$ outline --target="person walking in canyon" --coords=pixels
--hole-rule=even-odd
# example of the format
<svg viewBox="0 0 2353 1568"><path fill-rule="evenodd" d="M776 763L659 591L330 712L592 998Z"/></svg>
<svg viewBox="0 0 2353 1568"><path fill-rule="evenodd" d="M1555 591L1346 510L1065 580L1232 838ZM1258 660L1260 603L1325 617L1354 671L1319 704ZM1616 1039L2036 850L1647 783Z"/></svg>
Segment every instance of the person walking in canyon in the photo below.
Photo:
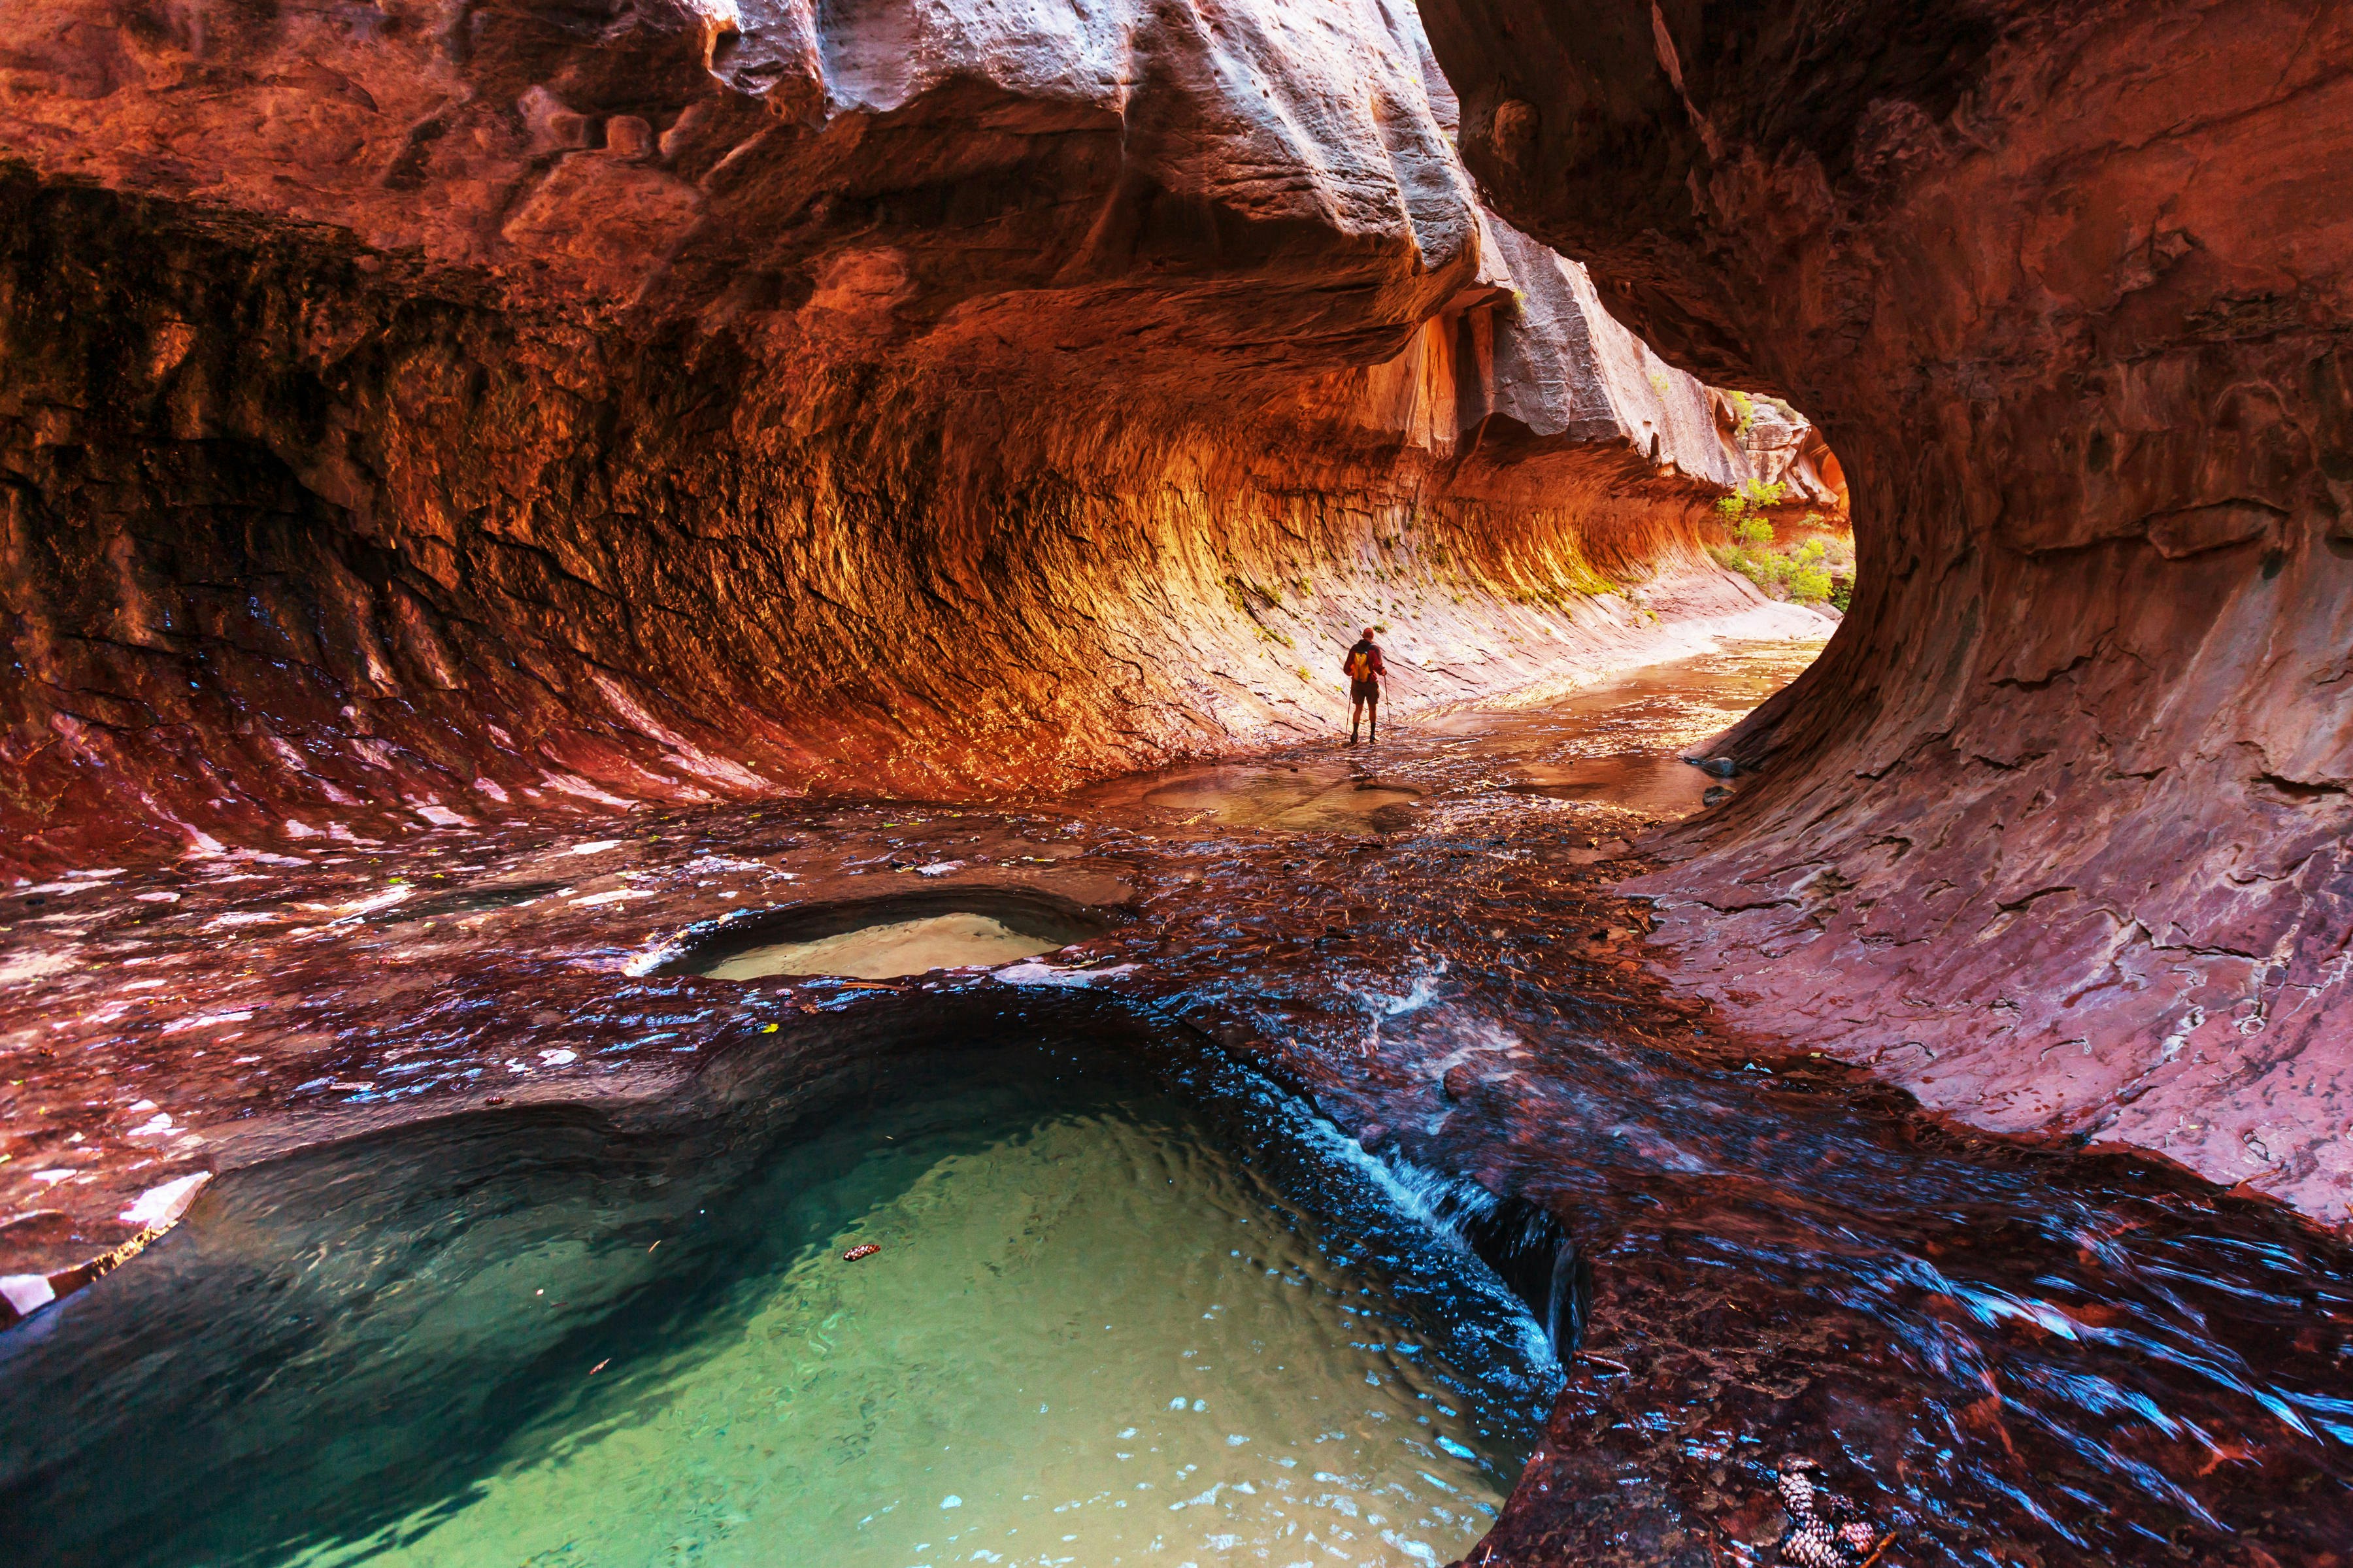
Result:
<svg viewBox="0 0 2353 1568"><path fill-rule="evenodd" d="M1351 717L1350 745L1356 744L1359 722L1369 720L1369 742L1377 742L1377 711L1381 695L1381 684L1385 678L1385 659L1376 639L1376 628L1368 626L1345 656L1342 667L1350 682Z"/></svg>

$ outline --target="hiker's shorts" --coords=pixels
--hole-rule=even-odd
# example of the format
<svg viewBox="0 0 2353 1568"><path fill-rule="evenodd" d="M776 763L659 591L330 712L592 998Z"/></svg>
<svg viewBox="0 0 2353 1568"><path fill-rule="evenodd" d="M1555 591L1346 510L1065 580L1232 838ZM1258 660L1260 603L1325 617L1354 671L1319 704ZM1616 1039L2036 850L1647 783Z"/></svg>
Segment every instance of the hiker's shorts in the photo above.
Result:
<svg viewBox="0 0 2353 1568"><path fill-rule="evenodd" d="M1351 681L1351 701L1377 703L1380 699L1379 683L1373 679L1356 679Z"/></svg>

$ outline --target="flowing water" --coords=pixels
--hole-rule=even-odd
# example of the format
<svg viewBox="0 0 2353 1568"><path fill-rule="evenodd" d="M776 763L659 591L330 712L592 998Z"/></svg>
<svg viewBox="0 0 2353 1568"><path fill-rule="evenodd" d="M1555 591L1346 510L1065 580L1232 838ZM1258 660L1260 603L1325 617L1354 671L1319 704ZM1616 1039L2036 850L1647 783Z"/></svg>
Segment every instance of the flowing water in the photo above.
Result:
<svg viewBox="0 0 2353 1568"><path fill-rule="evenodd" d="M227 1184L165 1248L54 1315L43 1344L13 1347L0 1375L50 1384L83 1413L58 1435L37 1489L13 1474L7 1538L41 1540L46 1563L385 1564L462 1568L533 1564L1176 1564L1325 1558L1368 1564L1434 1564L1461 1554L1490 1527L1557 1382L1542 1333L1517 1300L1348 1142L1231 1068L1206 1062L1148 1070L1122 1049L1092 1057L1034 1047L923 1054L893 1063L891 1079L777 1128L666 1147L575 1119L478 1117L260 1168ZM90 1394L121 1398L129 1422L93 1410Z"/></svg>
<svg viewBox="0 0 2353 1568"><path fill-rule="evenodd" d="M772 1563L1443 1562L1463 1552L1529 1457L1485 1550L1497 1564L1754 1565L1774 1561L1776 1460L1804 1453L1894 1541L1883 1563L2345 1565L2353 1531L2353 1258L2341 1237L2148 1162L1986 1139L1930 1120L1862 1074L1727 1036L1650 981L1610 858L1717 782L1679 760L1803 667L1811 648L1713 654L1542 706L1391 723L1377 748L1327 743L1006 807L765 804L587 824L320 846L111 879L102 868L16 930L0 1101L15 1103L0 1237L17 1249L216 1159L242 1137L438 1113L442 1119L221 1177L177 1231L90 1289L0 1334L0 1559L35 1563ZM934 974L892 989L692 972L756 946L959 911L1043 922L916 875L948 860L1021 898L1134 894L1044 962ZM1404 1164L1375 1165L1281 1096L1107 1063L1152 1058L1122 1016L1211 1036ZM1430 1197L1573 1343L1559 1398L1522 1313L1422 1215ZM1519 1268L1482 1240L1483 1193L1511 1193L1575 1240ZM963 1072L939 1052L1015 1004L1041 1020L1022 1049ZM810 1087L862 1069L880 1076L826 1100ZM1475 1178L1422 1191L1413 1167Z"/></svg>

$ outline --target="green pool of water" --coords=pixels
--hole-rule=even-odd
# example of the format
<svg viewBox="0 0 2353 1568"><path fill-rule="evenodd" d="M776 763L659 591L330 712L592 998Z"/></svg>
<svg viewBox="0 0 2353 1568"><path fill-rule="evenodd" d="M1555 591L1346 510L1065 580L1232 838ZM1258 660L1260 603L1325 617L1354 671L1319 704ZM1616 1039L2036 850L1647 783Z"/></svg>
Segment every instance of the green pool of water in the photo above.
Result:
<svg viewBox="0 0 2353 1568"><path fill-rule="evenodd" d="M581 1112L475 1117L231 1177L149 1258L0 1344L0 1508L61 1563L491 1565L918 1564L1445 1563L1483 1534L1533 1441L1555 1378L1540 1330L1482 1266L1415 1213L1412 1193L1295 1107L1221 1064L1151 1065L1029 1044L900 1057L806 1115L684 1134L621 1131ZM17 1440L37 1399L64 1396L43 1444Z"/></svg>

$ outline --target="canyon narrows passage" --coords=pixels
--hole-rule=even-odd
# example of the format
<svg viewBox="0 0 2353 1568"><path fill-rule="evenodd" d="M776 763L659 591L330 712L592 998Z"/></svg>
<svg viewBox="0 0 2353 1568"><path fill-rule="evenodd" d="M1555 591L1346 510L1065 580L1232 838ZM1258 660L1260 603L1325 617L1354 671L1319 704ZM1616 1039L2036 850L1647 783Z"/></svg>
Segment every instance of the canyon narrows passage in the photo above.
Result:
<svg viewBox="0 0 2353 1568"><path fill-rule="evenodd" d="M90 1521L97 1563L153 1537L152 1499L74 1509L114 1468L96 1461L191 1406L148 1372L160 1347L252 1372L297 1413L347 1364L479 1401L500 1378L459 1379L406 1324L407 1295L329 1335L326 1356L259 1355L245 1316L206 1303L260 1279L361 1303L424 1249L444 1260L403 1289L467 1287L493 1320L530 1325L519 1389L557 1401L546 1422L477 1427L417 1489L347 1490L332 1518L269 1484L286 1462L281 1422L256 1426L248 1461L196 1434L185 1454L253 1474L204 1518L233 1540L368 1542L397 1519L445 1545L519 1545L514 1489L564 1483L565 1423L682 1421L681 1531L756 1552L796 1516L760 1503L757 1484L798 1461L726 1446L667 1355L756 1353L689 1290L712 1265L662 1220L583 1220L582 1162L643 1184L667 1157L722 1180L725 1128L782 1110L845 1067L891 1065L1018 1028L1076 1054L1128 1052L1140 1029L1197 1053L1210 1041L1287 1086L1283 1127L1243 1139L1255 1167L1293 1147L1364 1148L1400 1179L1435 1171L1558 1226L1534 1268L1497 1270L1569 1350L1556 1402L1482 1380L1470 1389L1543 1424L1480 1552L1508 1563L1771 1559L1774 1465L1808 1453L1921 1556L2129 1561L2252 1542L2279 1561L2313 1560L2353 1521L2341 1335L2353 1299L2348 1258L2281 1210L2132 1160L2031 1152L1943 1129L1835 1063L1729 1037L1642 967L1644 909L1612 890L1644 830L1719 784L1679 757L1804 667L1816 645L1767 642L1623 678L1549 705L1407 721L1389 742L1337 759L1326 743L1112 782L1023 807L786 802L643 814L624 839L523 826L315 851L300 866L222 860L93 881L78 919L129 973L165 977L173 994L125 990L103 970L50 983L75 998L25 1085L53 1104L94 1069L159 1092L129 1147L178 1149L174 1163L82 1165L111 1207L197 1160L235 1165L137 1258L5 1333L0 1519L39 1540L53 1509ZM949 905L1032 921L1041 908L1101 931L1036 959L892 982L702 974L699 956L761 942L767 911L865 910L881 925ZM890 1262L898 1292L860 1301L792 1359L816 1367L969 1308L954 1285L966 1248L875 1210L883 1253L844 1262L828 1228L778 1262L786 1280ZM399 1207L395 1169L457 1137L498 1163L535 1140L561 1171L525 1194L457 1173L440 1225L371 1212L317 1227L249 1213L249 1192L317 1184L255 1160L316 1147L356 1204ZM1249 1453L1166 1507L1216 1488L1208 1532L1272 1548L1293 1517ZM1085 1227L1029 1226L997 1206L1008 1242L1095 1281L1166 1269L1166 1245L1124 1264ZM861 1420L894 1453L932 1407L876 1378ZM825 1114L811 1112L886 1161L900 1126ZM449 1427L397 1413L360 1427L394 1449ZM1038 1333L1071 1332L1078 1294L1025 1299ZM96 1143L122 1136L103 1107L58 1116ZM1171 1237L1197 1248L1233 1221L1215 1204ZM127 1322L143 1328L104 1352L44 1358ZM77 1409L75 1443L47 1429L59 1404ZM639 1292L647 1317L607 1310L613 1292ZM618 1371L644 1398L603 1394Z"/></svg>
<svg viewBox="0 0 2353 1568"><path fill-rule="evenodd" d="M2353 26L2324 4L1981 0L1922 15L1818 0L1012 4L115 5L29 3L0 20L0 1351L71 1388L44 1350L248 1242L238 1194L345 1140L596 1124L679 1139L759 1092L791 1102L890 1031L957 1016L991 1037L1062 997L1053 1050L1151 1037L1248 1062L1333 1147L1529 1220L1551 1273L1485 1258L1558 1339L1567 1381L1533 1447L1452 1435L1516 1477L1491 1530L1414 1545L1488 1564L1789 1560L1806 1549L1782 1458L1812 1458L1877 1531L1840 1561L2331 1563L2348 1529L2346 949L2348 320ZM0 1474L19 1531L79 1486L49 1398L6 1422ZM1338 652L1368 622L1392 662L1377 747L1344 748ZM1818 570L1852 510L1852 578Z"/></svg>

